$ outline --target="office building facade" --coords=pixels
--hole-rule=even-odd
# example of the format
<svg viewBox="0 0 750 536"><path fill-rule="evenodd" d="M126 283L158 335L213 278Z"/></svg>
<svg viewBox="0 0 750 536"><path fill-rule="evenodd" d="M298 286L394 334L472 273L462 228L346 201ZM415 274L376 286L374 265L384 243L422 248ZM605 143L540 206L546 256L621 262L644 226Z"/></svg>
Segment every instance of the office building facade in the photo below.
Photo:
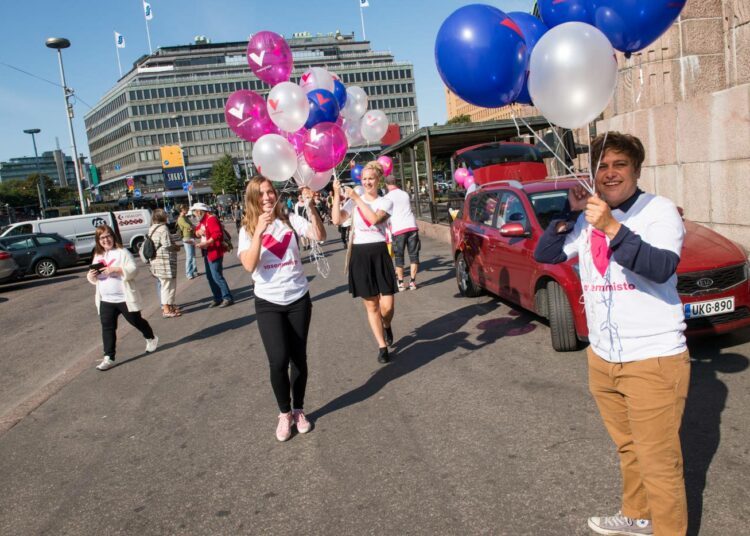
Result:
<svg viewBox="0 0 750 536"><path fill-rule="evenodd" d="M39 173L48 177L59 187L75 187L76 181L74 163L72 158L66 155L60 150L43 152L39 157L24 157L12 158L7 162L0 162L0 183L12 180L24 180L30 176Z"/></svg>
<svg viewBox="0 0 750 536"><path fill-rule="evenodd" d="M194 185L193 194L209 193L208 177L212 164L226 153L232 156L240 167L250 160L251 146L232 133L226 124L223 111L225 100L234 90L249 89L265 95L271 88L256 78L248 67L246 56L247 42L210 43L204 38L196 38L196 44L160 48L151 55L142 57L134 66L97 104L84 118L92 164L97 167L101 183L93 191L103 201L122 199L127 191L126 178L133 177L144 198L181 197L187 195L181 190L165 190L159 151L160 146L182 144L186 158L188 177ZM391 53L372 51L368 41L356 41L353 34L345 35L338 33L314 36L307 33L294 34L288 41L294 56L294 70L290 79L296 83L304 71L314 66L323 67L337 74L344 84L361 86L369 95L370 109L381 109L391 122L399 125L402 137L419 127L412 63L396 61Z"/></svg>

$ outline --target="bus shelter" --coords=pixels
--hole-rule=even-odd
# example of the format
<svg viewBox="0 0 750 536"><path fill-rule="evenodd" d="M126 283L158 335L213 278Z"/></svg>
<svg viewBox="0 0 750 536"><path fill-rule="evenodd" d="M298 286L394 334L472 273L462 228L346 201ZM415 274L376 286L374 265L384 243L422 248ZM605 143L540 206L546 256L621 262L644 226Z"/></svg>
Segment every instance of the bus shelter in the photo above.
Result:
<svg viewBox="0 0 750 536"><path fill-rule="evenodd" d="M379 156L387 155L392 158L394 166L393 173L402 189L410 194L414 212L418 219L431 223L451 224L449 209L459 209L463 202L465 191L457 186L453 179L455 164L452 157L456 151L473 145L496 141L521 141L535 144L535 137L522 122L518 120L518 128L512 119L476 123L470 123L423 127L380 152ZM543 116L523 118L525 122L540 136L551 127Z"/></svg>

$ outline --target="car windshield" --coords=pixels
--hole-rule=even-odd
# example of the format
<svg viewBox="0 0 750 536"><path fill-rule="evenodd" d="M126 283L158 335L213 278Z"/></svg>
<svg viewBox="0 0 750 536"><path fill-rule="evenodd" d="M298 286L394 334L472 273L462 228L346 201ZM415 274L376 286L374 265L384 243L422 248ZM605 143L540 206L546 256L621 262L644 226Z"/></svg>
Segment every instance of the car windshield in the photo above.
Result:
<svg viewBox="0 0 750 536"><path fill-rule="evenodd" d="M568 189L529 194L529 198L540 225L545 230L550 222L554 219L564 218L569 211L568 198Z"/></svg>
<svg viewBox="0 0 750 536"><path fill-rule="evenodd" d="M468 167L475 169L487 166L523 162L544 163L539 151L534 146L520 145L498 144L487 144L462 153L456 157L459 164L464 164Z"/></svg>

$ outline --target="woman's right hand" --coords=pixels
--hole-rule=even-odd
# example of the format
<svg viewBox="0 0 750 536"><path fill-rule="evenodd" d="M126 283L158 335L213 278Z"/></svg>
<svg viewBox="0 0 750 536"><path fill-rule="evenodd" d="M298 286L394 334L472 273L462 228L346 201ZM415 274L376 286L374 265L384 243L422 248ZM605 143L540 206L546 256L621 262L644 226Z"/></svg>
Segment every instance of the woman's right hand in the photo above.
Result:
<svg viewBox="0 0 750 536"><path fill-rule="evenodd" d="M341 184L339 179L335 178L333 182L333 192L334 198L336 198L340 196L341 188Z"/></svg>
<svg viewBox="0 0 750 536"><path fill-rule="evenodd" d="M254 233L256 237L260 237L265 231L271 223L273 214L271 213L262 213L259 217L255 229Z"/></svg>

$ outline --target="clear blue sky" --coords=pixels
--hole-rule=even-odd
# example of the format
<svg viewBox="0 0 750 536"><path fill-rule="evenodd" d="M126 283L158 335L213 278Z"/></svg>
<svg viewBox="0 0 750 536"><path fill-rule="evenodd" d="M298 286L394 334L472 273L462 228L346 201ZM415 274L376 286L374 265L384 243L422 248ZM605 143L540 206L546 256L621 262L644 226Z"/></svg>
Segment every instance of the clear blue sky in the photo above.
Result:
<svg viewBox="0 0 750 536"><path fill-rule="evenodd" d="M82 118L89 109L81 100L93 107L118 78L113 30L125 35L126 48L120 50L124 73L148 49L141 0L27 0L23 2L0 1L0 157L3 162L13 157L34 155L30 136L22 133L23 129L40 128L42 132L37 137L39 152L55 149L55 136L66 154L71 154L61 88L9 68L8 64L60 85L56 52L45 47L46 37L67 37L73 46L63 51L67 83L80 99L75 106L74 128L79 152L89 155ZM189 44L195 35L205 35L215 42L246 40L254 31L269 30L288 36L297 31L354 33L361 39L359 0L151 0L154 17L150 24L153 47ZM457 8L473 2L458 0L370 0L370 7L364 9L365 28L373 49L391 51L397 59L414 63L420 121L421 125L445 122L446 114L443 86L434 63L434 40L441 23ZM504 11L530 11L533 0L501 0L488 2Z"/></svg>

